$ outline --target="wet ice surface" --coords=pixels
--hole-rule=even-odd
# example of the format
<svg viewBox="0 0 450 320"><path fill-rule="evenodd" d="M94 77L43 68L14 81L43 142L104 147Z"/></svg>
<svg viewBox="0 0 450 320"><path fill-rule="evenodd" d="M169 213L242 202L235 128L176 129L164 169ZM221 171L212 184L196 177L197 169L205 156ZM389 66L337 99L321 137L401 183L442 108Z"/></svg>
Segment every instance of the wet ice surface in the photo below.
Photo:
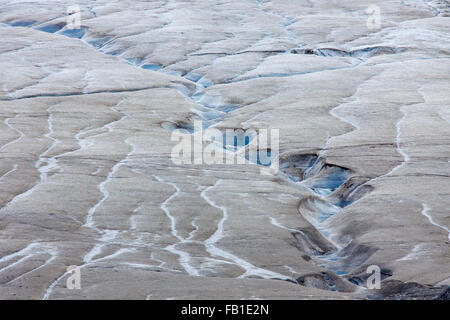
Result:
<svg viewBox="0 0 450 320"><path fill-rule="evenodd" d="M82 16L80 29L65 27L65 5L0 2L0 24L5 46L0 52L5 76L0 84L0 102L2 111L0 181L7 191L2 194L1 222L0 281L6 297L43 298L81 297L64 289L66 264L81 264L87 298L211 298L220 286L231 299L252 296L267 298L356 298L365 284L365 267L370 264L389 265L398 279L426 284L445 285L448 281L448 195L448 121L442 106L449 105L448 97L442 94L448 86L448 11L444 4L426 0L421 6L399 1L383 11L382 30L367 30L365 10L369 4L362 1L340 4L322 1L292 6L291 1L250 1L218 3L199 0L192 3L155 1L130 4L86 1L80 4ZM215 149L247 160L247 165L174 164L170 157L175 143L170 134L180 132L194 141L206 129L217 129L223 141L216 142ZM257 146L259 129L280 128L280 151ZM117 283L108 281L112 270L119 275ZM433 193L437 185L444 195Z"/></svg>
<svg viewBox="0 0 450 320"><path fill-rule="evenodd" d="M9 23L10 26L15 27L26 27L34 24L36 22L34 21L15 21L17 22L13 22Z"/></svg>
<svg viewBox="0 0 450 320"><path fill-rule="evenodd" d="M37 28L38 30L50 33L54 33L60 30L64 27L64 25L52 24L51 25L47 25L42 27Z"/></svg>
<svg viewBox="0 0 450 320"><path fill-rule="evenodd" d="M140 67L147 70L157 71L162 68L162 66L158 64L145 64Z"/></svg>
<svg viewBox="0 0 450 320"><path fill-rule="evenodd" d="M68 29L61 32L60 33L65 36L67 36L71 38L75 38L80 39L85 35L86 31L83 29Z"/></svg>
<svg viewBox="0 0 450 320"><path fill-rule="evenodd" d="M332 167L323 175L325 176L315 179L313 183L311 183L311 187L315 190L322 190L322 192L331 192L335 190L343 184L347 179L349 175L348 171L342 168L336 167Z"/></svg>
<svg viewBox="0 0 450 320"><path fill-rule="evenodd" d="M90 45L91 45L97 49L99 49L109 41L111 39L108 37L101 37L103 38L99 38L92 40L88 41Z"/></svg>

